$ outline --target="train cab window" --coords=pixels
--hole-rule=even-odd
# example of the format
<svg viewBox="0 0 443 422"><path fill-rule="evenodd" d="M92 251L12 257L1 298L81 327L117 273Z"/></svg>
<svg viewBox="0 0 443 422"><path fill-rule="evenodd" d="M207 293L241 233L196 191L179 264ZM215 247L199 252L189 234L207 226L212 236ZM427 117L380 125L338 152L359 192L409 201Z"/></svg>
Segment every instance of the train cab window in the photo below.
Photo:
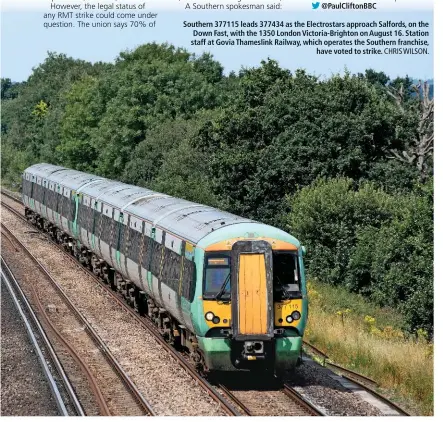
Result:
<svg viewBox="0 0 443 422"><path fill-rule="evenodd" d="M273 274L274 296L275 300L281 300L301 297L300 280L300 276L298 262L298 257L296 253L280 252L273 252Z"/></svg>
<svg viewBox="0 0 443 422"><path fill-rule="evenodd" d="M221 254L209 254L206 256L205 265L204 296L205 299L210 299L229 300L231 292L230 277L230 259L229 255Z"/></svg>

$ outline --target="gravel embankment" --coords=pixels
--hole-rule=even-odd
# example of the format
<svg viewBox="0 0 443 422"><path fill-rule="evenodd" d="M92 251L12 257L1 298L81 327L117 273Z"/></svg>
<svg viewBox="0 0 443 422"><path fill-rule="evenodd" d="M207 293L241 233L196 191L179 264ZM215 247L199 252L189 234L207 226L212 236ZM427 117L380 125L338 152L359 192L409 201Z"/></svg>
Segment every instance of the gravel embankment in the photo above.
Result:
<svg viewBox="0 0 443 422"><path fill-rule="evenodd" d="M14 304L7 288L2 281L1 286L1 386L1 416L55 416L59 414L56 403L51 393L50 388L43 372L37 355L30 341L24 324Z"/></svg>
<svg viewBox="0 0 443 422"><path fill-rule="evenodd" d="M24 225L5 211L2 217L10 216L11 228L15 225L22 234L20 238L29 242L36 256L42 257L42 261L56 278L74 302L92 324L139 388L145 395L160 415L220 415L224 413L220 410L216 411L216 405L185 371L162 349L145 329L137 325L132 318L115 304L81 271L55 248L25 233ZM381 416L382 412L329 376L328 371L313 362L306 361L287 382L291 386L326 414L333 416ZM269 414L270 408L265 404L271 399L271 395L253 410L264 407L263 414ZM51 247L51 254L47 254L47 249ZM291 414L285 411L278 415ZM274 402L273 408L280 407ZM96 312L98 308L104 312Z"/></svg>
<svg viewBox="0 0 443 422"><path fill-rule="evenodd" d="M57 281L68 296L78 308L108 346L115 357L153 407L157 415L210 416L221 416L225 414L200 386L190 376L156 341L145 328L141 327L130 315L119 307L91 278L83 272L60 251L54 246L42 240L41 235L29 233L29 226L20 221L5 209L2 209L2 220L8 227L34 254Z"/></svg>
<svg viewBox="0 0 443 422"><path fill-rule="evenodd" d="M298 368L294 377L288 384L314 404L326 414L329 416L381 416L382 412L352 392L348 390L328 375L328 370L310 360L304 360L304 363Z"/></svg>

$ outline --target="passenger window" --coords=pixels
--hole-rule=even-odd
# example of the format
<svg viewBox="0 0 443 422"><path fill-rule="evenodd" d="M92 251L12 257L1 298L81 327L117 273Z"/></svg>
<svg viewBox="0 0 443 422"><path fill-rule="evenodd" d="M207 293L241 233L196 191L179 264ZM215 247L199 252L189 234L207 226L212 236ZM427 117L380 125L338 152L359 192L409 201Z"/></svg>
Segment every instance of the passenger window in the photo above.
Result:
<svg viewBox="0 0 443 422"><path fill-rule="evenodd" d="M182 296L186 298L188 301L192 302L194 297L195 291L195 263L183 256L183 271L182 292Z"/></svg>

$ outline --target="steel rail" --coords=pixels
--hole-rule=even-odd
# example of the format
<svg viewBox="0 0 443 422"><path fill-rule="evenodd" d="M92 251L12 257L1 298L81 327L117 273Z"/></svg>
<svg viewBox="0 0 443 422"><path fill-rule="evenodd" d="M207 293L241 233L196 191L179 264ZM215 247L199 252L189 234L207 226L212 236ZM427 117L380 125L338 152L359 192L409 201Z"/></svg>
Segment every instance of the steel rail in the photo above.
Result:
<svg viewBox="0 0 443 422"><path fill-rule="evenodd" d="M310 348L316 353L324 358L324 365L335 369L341 372L346 373L349 375L340 374L341 377L361 387L370 393L375 396L383 402L397 411L404 416L410 416L410 414L393 402L379 393L374 389L366 385L365 383L369 383L375 387L378 387L378 383L374 380L370 378L351 370L334 363L326 362L326 359L329 359L328 355L324 352L319 349L306 341L303 341L304 345L308 346ZM363 380L363 382L357 380L359 379Z"/></svg>
<svg viewBox="0 0 443 422"><path fill-rule="evenodd" d="M300 394L290 386L288 384L284 384L282 390L284 394L285 394L295 402L302 407L308 412L310 416L327 416L309 401Z"/></svg>
<svg viewBox="0 0 443 422"><path fill-rule="evenodd" d="M51 242L70 259L83 271L89 275L119 303L123 307L144 325L154 336L159 343L167 350L176 356L180 364L184 369L189 370L192 377L198 381L200 385L207 384L213 391L209 393L211 397L220 402L222 398L218 392L203 378L195 370L176 350L165 341L152 323L145 318L141 317L108 286L101 281L97 276L83 266L71 255L62 248L50 238ZM327 354L303 339L303 344L309 347L316 353L324 358L324 365L349 374L375 386L378 386L377 381L351 370L334 363L325 361L330 358ZM341 375L344 378L354 382L376 396L403 415L410 415L398 406L372 389L352 378ZM283 391L292 398L296 396L313 407L321 416L325 416L323 413L308 402L297 392L285 384ZM225 386L219 386L226 394L234 402L246 413L247 407L240 402ZM20 218L30 226L35 228L27 219L13 208L2 201L2 205L6 206L6 208ZM226 402L227 409L224 404L222 407L229 413L236 416L242 416ZM15 202L23 205L19 200L2 190L2 194Z"/></svg>
<svg viewBox="0 0 443 422"><path fill-rule="evenodd" d="M41 302L40 301L34 285L31 282L32 293L36 300L36 303L40 313L58 340L62 343L69 353L77 363L87 378L100 409L100 413L107 416L111 415L105 399L92 373L87 365L83 361L76 351L66 340L49 318ZM26 247L22 244L22 249L28 256L38 267L45 276L45 271L40 265L38 261ZM10 237L15 239L16 243L21 243L2 222L1 227Z"/></svg>
<svg viewBox="0 0 443 422"><path fill-rule="evenodd" d="M242 402L223 384L219 384L218 386L229 399L237 406L248 416L253 416L251 412L247 406Z"/></svg>
<svg viewBox="0 0 443 422"><path fill-rule="evenodd" d="M43 354L42 348L37 340L36 335L42 339L43 347L48 351L49 357L54 365L55 369L63 384L70 398L78 416L85 416L84 412L60 363L51 345L27 300L12 272L1 256L1 278L7 289L21 318L24 322L27 333L32 345L36 352L41 366L55 400L56 404L61 416L70 416L57 384ZM32 328L31 323L26 315L27 312L36 328L35 330Z"/></svg>
<svg viewBox="0 0 443 422"><path fill-rule="evenodd" d="M303 344L307 346L313 350L317 354L323 357L323 366L327 366L346 373L352 376L357 377L375 386L378 386L378 383L374 380L368 377L349 369L335 363L325 361L328 359L330 359L327 354L311 344L306 341L303 341Z"/></svg>
<svg viewBox="0 0 443 422"><path fill-rule="evenodd" d="M343 378L361 387L365 390L367 391L389 406L393 408L399 413L403 416L411 416L410 414L387 398L382 395L373 389L353 378L348 377L344 375L341 375Z"/></svg>
<svg viewBox="0 0 443 422"><path fill-rule="evenodd" d="M119 377L147 415L154 415L154 410L138 390L135 385L116 360L111 353L109 349L96 332L91 325L78 310L59 285L46 269L21 241L15 237L11 231L1 222L2 229L6 231L10 237L14 239L32 261L37 265L39 269L51 283L74 314L78 320L82 323L92 339L97 345L99 349L104 355ZM107 403L95 378L88 367L77 353L67 341L63 337L47 316L45 311L39 300L33 285L32 288L41 312L57 337L67 347L71 354L84 371L89 381L98 403L102 414L109 416L111 415Z"/></svg>
<svg viewBox="0 0 443 422"><path fill-rule="evenodd" d="M208 393L211 398L215 400L228 415L233 416L242 416L242 414L229 404L211 384L204 378L197 371L174 347L167 343L154 324L146 318L142 317L131 307L114 291L92 272L86 268L58 244L48 237L48 240L56 247L81 270L93 279L95 283L99 286L122 308L127 312L152 334L155 340L168 352L174 357L182 368ZM2 201L2 205L6 207L11 212L31 227L35 228L26 218L11 206ZM16 202L22 204L15 198L2 192L6 196Z"/></svg>

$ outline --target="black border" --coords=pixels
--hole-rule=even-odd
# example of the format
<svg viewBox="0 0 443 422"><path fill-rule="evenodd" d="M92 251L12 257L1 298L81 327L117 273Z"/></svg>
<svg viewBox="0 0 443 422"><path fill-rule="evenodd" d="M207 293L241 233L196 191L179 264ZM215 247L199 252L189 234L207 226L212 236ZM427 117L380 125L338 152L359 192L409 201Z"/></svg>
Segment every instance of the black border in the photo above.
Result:
<svg viewBox="0 0 443 422"><path fill-rule="evenodd" d="M273 300L273 270L272 247L268 242L261 240L249 241L238 241L233 245L231 255L231 282L232 306L231 311L233 338L238 341L251 339L264 340L271 340L274 336L274 323ZM238 302L237 298L238 292L238 268L239 258L241 254L264 254L265 258L267 295L268 325L266 334L256 335L253 334L249 335L240 334L238 330Z"/></svg>

